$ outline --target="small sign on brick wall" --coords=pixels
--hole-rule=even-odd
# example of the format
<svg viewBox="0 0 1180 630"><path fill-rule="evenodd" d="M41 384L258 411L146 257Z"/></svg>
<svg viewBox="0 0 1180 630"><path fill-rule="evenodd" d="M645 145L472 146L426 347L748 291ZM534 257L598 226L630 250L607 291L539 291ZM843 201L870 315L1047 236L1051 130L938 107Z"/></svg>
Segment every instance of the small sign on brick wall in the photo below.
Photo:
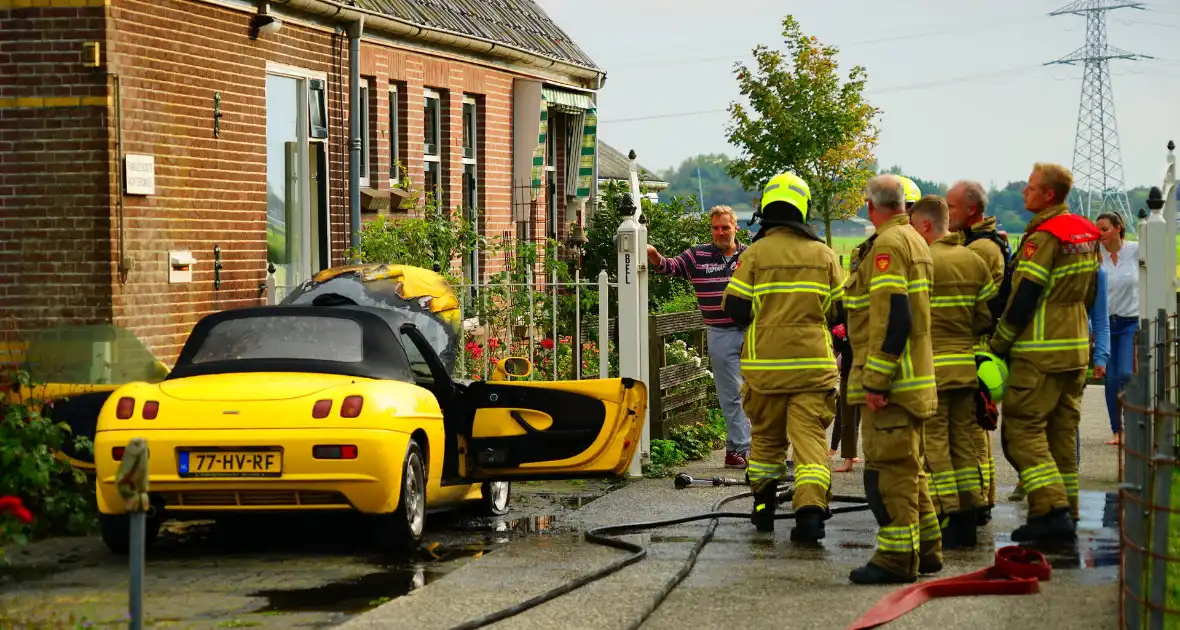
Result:
<svg viewBox="0 0 1180 630"><path fill-rule="evenodd" d="M126 154L124 170L125 176L125 186L126 194L135 195L155 195L154 170L154 156L148 155Z"/></svg>

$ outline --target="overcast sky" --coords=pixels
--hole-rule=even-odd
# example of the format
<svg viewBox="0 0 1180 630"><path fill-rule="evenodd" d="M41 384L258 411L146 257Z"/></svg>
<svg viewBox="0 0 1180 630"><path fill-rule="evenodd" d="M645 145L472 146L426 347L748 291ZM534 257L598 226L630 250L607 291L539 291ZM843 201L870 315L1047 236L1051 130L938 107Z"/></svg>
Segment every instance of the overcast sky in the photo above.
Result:
<svg viewBox="0 0 1180 630"><path fill-rule="evenodd" d="M782 15L793 12L805 31L838 48L842 72L858 63L868 68L868 98L883 110L878 158L883 167L898 164L916 176L947 182L966 177L999 184L1026 178L1033 162L1040 160L1072 165L1083 66L1041 65L1072 53L1084 45L1085 18L1072 15L1049 17L1047 13L1069 3L1065 0L537 0L609 76L599 99L600 139L625 152L634 148L645 168L661 170L699 153L738 153L726 142L727 105L739 96L731 68L757 44L780 45ZM1139 61L1111 61L1118 126L1127 185L1158 185L1162 180L1167 140L1180 141L1180 0L1154 0L1142 10L1124 8L1108 13L1109 45L1158 59Z"/></svg>

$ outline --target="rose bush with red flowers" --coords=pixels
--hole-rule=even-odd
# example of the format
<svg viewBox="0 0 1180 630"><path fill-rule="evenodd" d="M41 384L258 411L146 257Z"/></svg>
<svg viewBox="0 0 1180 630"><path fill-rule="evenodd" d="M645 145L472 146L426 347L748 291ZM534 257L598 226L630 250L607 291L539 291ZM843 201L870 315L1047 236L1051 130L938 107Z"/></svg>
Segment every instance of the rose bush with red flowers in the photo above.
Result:
<svg viewBox="0 0 1180 630"><path fill-rule="evenodd" d="M88 438L72 436L68 424L56 422L43 414L40 400L28 399L9 404L0 397L0 547L14 542L22 545L30 538L58 535L80 535L92 532L96 525L96 506L93 480L54 454L72 441L77 451L86 452L93 450ZM12 381L30 386L28 373L16 372L8 376ZM52 413L52 407L46 404L46 413Z"/></svg>

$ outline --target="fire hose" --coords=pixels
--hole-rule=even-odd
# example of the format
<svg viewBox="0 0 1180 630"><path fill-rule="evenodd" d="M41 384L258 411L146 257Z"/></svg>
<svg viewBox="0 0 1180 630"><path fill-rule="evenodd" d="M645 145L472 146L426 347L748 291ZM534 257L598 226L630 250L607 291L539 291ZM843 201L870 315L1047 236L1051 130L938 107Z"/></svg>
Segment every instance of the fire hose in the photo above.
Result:
<svg viewBox="0 0 1180 630"><path fill-rule="evenodd" d="M475 630L509 618L604 578L646 558L647 548L611 537L619 535L709 519L709 524L676 574L666 581L637 618L627 626L627 630L636 630L651 616L693 569L701 551L711 541L722 518L749 519L749 513L719 511L728 503L753 496L753 492L745 491L719 499L708 513L669 519L593 527L584 532L584 539L590 543L620 549L631 554L596 571L561 585L525 601L457 626L451 630ZM1051 569L1045 557L1039 552L1014 546L997 549L993 566L968 574L913 584L899 589L885 596L872 608L849 626L846 630L863 630L885 624L936 597L972 595L1008 595L1036 593L1039 589L1039 583L1050 579ZM685 473L679 473L674 482L676 488L749 485L745 481L721 477L696 479ZM851 503L855 505L830 508L832 515L870 509L866 498L837 495L831 498L831 503ZM794 488L790 484L776 494L780 504L793 498ZM794 519L794 512L776 513L775 520ZM785 481L792 485L794 476L788 476Z"/></svg>

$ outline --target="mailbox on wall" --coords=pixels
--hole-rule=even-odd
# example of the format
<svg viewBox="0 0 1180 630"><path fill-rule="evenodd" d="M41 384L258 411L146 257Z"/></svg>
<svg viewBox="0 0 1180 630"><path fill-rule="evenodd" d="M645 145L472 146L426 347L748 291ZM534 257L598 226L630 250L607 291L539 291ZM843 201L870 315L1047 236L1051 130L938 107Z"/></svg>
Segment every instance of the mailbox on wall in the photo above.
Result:
<svg viewBox="0 0 1180 630"><path fill-rule="evenodd" d="M190 251L170 251L168 256L169 260L169 283L190 283L192 280L192 272L196 262Z"/></svg>

